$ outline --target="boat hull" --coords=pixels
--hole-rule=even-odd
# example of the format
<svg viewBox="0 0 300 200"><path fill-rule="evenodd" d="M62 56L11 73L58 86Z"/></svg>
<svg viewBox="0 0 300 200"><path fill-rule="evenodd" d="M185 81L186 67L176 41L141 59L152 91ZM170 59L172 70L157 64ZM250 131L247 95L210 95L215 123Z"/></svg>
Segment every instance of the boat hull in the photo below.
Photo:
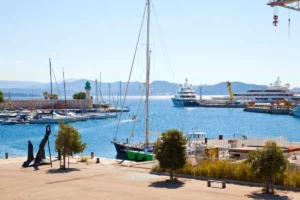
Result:
<svg viewBox="0 0 300 200"><path fill-rule="evenodd" d="M143 149L143 147L137 147L137 146L126 143L114 142L112 140L112 144L114 144L116 150L118 155L125 155L125 150L127 150L142 151Z"/></svg>
<svg viewBox="0 0 300 200"><path fill-rule="evenodd" d="M90 114L89 119L100 120L100 119L103 120L108 118L108 116L106 115L91 115Z"/></svg>
<svg viewBox="0 0 300 200"><path fill-rule="evenodd" d="M13 125L24 124L28 124L28 120L27 122L2 122L1 125Z"/></svg>
<svg viewBox="0 0 300 200"><path fill-rule="evenodd" d="M153 154L146 153L142 151L135 151L129 150L125 150L127 157L130 160L139 162L140 161L152 161L153 159Z"/></svg>
<svg viewBox="0 0 300 200"><path fill-rule="evenodd" d="M172 98L172 101L175 107L199 107L200 105L200 103L196 100L181 100L174 98Z"/></svg>
<svg viewBox="0 0 300 200"><path fill-rule="evenodd" d="M71 122L73 122L73 119L46 119L40 120L42 119L38 119L36 120L32 120L28 122L31 124L58 124L63 121L66 123Z"/></svg>
<svg viewBox="0 0 300 200"><path fill-rule="evenodd" d="M293 112L294 117L296 117L300 118L300 112L296 112L298 111L294 112L296 111Z"/></svg>

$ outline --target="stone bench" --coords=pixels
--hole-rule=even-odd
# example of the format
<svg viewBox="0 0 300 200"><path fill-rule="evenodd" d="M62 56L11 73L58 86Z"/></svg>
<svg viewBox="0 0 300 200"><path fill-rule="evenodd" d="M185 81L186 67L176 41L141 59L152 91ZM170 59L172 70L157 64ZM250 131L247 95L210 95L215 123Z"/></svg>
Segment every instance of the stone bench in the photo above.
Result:
<svg viewBox="0 0 300 200"><path fill-rule="evenodd" d="M224 181L212 180L207 180L207 187L211 187L211 183L214 182L223 184L222 185L223 190L225 187L226 189L226 183Z"/></svg>

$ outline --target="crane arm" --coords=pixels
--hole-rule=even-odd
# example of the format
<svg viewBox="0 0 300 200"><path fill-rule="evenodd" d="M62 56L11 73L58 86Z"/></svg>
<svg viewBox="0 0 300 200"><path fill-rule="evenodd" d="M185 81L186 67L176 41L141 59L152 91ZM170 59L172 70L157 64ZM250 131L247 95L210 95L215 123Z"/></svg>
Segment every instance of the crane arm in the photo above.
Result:
<svg viewBox="0 0 300 200"><path fill-rule="evenodd" d="M231 84L228 80L227 82L227 86L230 96L230 100L234 100L232 89L231 86Z"/></svg>
<svg viewBox="0 0 300 200"><path fill-rule="evenodd" d="M272 6L270 7L278 6L289 9L297 11L300 11L300 0L274 0L270 1L267 5Z"/></svg>

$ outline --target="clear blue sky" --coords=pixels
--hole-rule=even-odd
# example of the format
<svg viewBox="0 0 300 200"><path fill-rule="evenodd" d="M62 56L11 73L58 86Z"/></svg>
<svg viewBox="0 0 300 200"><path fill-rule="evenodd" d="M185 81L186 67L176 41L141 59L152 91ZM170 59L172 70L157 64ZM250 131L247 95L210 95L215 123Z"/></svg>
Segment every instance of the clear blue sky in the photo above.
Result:
<svg viewBox="0 0 300 200"><path fill-rule="evenodd" d="M151 80L165 80L173 82L183 82L186 77L193 84L213 84L223 81L240 81L249 83L268 84L280 76L283 82L289 82L293 87L300 86L300 59L300 13L291 10L291 36L288 38L288 22L289 11L285 9L279 9L279 19L280 23L277 28L272 25L274 9L266 6L267 0L238 0L216 1L186 0L153 0L155 10L162 33L172 67L168 64L168 60L164 53L162 43L160 39L156 19L152 18L152 63ZM0 80L28 80L45 82L49 81L48 62L50 56L58 80L62 80L61 65L65 68L66 78L78 78L95 79L101 71L103 82L127 80L131 62L144 7L145 0L50 0L1 0L0 8ZM133 80L140 80L144 71L143 58L145 51L142 43L137 60L137 68L133 75Z"/></svg>

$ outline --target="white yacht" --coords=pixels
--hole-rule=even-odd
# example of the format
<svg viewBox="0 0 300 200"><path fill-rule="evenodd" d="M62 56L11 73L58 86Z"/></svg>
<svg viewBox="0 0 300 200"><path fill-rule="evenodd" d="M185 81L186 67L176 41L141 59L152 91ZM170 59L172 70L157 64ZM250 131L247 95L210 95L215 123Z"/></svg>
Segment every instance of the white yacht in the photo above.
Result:
<svg viewBox="0 0 300 200"><path fill-rule="evenodd" d="M182 85L180 85L180 87L176 94L175 94L174 98L171 98L174 105L174 106L179 107L195 107L199 106L199 101L197 100L195 91L193 91L190 84L188 84L188 80L186 78L186 82Z"/></svg>
<svg viewBox="0 0 300 200"><path fill-rule="evenodd" d="M72 117L73 118L77 120L75 121L86 121L90 118L86 115L82 115L76 114L72 112L68 112L67 114L66 112L66 116Z"/></svg>
<svg viewBox="0 0 300 200"><path fill-rule="evenodd" d="M75 122L76 120L75 118L68 116L63 116L58 114L54 112L52 116L43 116L37 119L33 119L28 122L31 124L58 124L62 121L64 121L66 123L71 122Z"/></svg>
<svg viewBox="0 0 300 200"><path fill-rule="evenodd" d="M279 76L275 81L275 82L270 84L268 88L260 89L251 89L244 93L239 93L233 94L235 100L244 101L250 101L260 103L268 103L282 100L286 99L293 102L300 101L300 93L290 91L290 85L288 84L282 85ZM224 100L230 98L226 96L221 98ZM212 98L215 100L222 100L217 98L216 98Z"/></svg>

